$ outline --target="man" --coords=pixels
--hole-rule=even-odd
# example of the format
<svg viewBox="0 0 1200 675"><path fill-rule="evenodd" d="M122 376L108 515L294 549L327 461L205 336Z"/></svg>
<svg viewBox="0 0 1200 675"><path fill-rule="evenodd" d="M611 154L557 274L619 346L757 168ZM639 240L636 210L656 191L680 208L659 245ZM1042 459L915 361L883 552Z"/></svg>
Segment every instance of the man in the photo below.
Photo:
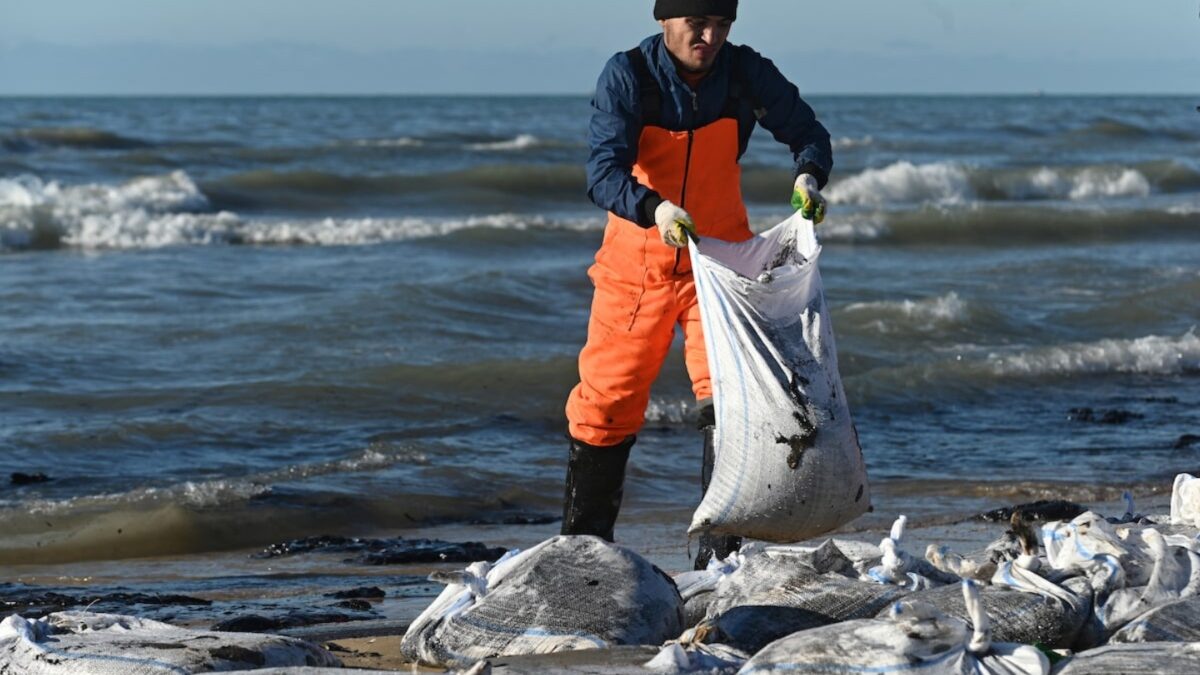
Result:
<svg viewBox="0 0 1200 675"><path fill-rule="evenodd" d="M706 490L712 467L712 390L689 257L683 249L692 235L742 242L752 236L740 191L739 164L756 121L792 150L795 162L792 204L817 223L824 217L825 203L819 192L833 167L828 133L794 87L771 62L748 47L725 43L737 10L737 0L657 0L653 12L663 31L609 60L598 81L589 132L588 195L595 204L610 212L603 243L589 272L595 288L587 342L579 357L580 383L572 390L566 407L571 437L562 533L596 535L611 541L622 495L625 466L648 404L651 385L658 375L678 323L685 336L685 362L701 412L699 425L706 435L701 487ZM695 567L702 568L713 554L722 558L741 544L736 537L702 537Z"/></svg>

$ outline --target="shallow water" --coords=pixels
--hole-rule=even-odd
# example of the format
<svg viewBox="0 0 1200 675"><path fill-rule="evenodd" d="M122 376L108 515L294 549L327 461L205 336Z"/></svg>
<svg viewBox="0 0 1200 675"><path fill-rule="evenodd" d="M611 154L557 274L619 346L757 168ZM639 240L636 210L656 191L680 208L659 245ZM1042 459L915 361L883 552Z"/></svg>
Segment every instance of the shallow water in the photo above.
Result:
<svg viewBox="0 0 1200 675"><path fill-rule="evenodd" d="M45 472L51 482L0 488L0 566L27 577L34 562L50 577L82 578L128 557L171 556L173 574L203 574L272 541L320 533L423 535L513 544L554 531L554 526L474 525L516 514L553 515L559 507L564 451L562 408L585 332L590 286L584 272L600 239L603 217L582 196L586 98L274 99L6 99L0 110L0 439L0 474ZM992 507L1046 497L1096 501L1168 491L1172 475L1196 466L1200 428L1200 164L1200 124L1189 100L1173 98L922 98L832 97L811 101L834 135L836 162L821 262L845 382L872 479L876 511L851 529L885 526L898 511L938 524ZM687 553L683 529L698 497L699 441L678 345L660 379L634 456L621 526L633 540ZM787 215L787 156L760 133L746 158L744 182L755 226L765 229Z"/></svg>

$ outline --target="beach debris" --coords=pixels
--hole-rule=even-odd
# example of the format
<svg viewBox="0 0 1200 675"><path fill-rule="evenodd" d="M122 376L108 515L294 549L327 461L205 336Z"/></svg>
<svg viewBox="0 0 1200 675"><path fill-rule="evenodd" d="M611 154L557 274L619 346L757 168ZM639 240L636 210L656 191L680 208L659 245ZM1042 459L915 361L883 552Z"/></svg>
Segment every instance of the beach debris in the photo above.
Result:
<svg viewBox="0 0 1200 675"><path fill-rule="evenodd" d="M1050 670L1049 660L1040 650L1031 646L992 641L988 617L975 582L965 579L959 587L946 587L962 595L972 623L946 616L927 603L906 599L892 604L884 618L854 620L795 633L767 645L747 662L741 672L793 672L797 671L886 673L919 670L923 673L1037 674L1044 675Z"/></svg>
<svg viewBox="0 0 1200 675"><path fill-rule="evenodd" d="M833 331L816 263L820 250L812 224L797 214L775 227L742 243L703 238L689 248L713 378L716 422L713 440L716 459L712 479L688 529L690 533L706 531L778 542L803 541L834 529L864 514L871 506L865 465L838 370Z"/></svg>
<svg viewBox="0 0 1200 675"><path fill-rule="evenodd" d="M350 615L341 612L319 611L303 611L301 612L289 612L285 614L268 616L257 614L249 614L221 621L211 627L212 631L261 633L277 631L283 629L322 624L341 623L365 620L370 617Z"/></svg>
<svg viewBox="0 0 1200 675"><path fill-rule="evenodd" d="M465 666L495 656L602 648L617 645L659 645L681 633L683 602L671 578L640 556L627 549L591 536L556 536L525 551L511 551L495 563L477 562L459 572L436 572L429 578L447 584L445 591L409 626L400 649L405 658L430 665Z"/></svg>
<svg viewBox="0 0 1200 675"><path fill-rule="evenodd" d="M356 611L368 612L373 610L371 603L363 599L355 598L339 601L335 606Z"/></svg>
<svg viewBox="0 0 1200 675"><path fill-rule="evenodd" d="M1153 642L1200 642L1200 596L1193 596L1171 601L1150 610L1130 621L1109 639L1109 644Z"/></svg>
<svg viewBox="0 0 1200 675"><path fill-rule="evenodd" d="M704 619L680 637L680 643L721 643L752 653L773 640L797 631L826 625L848 619L872 617L881 609L906 595L907 591L901 587L860 580L852 562L833 542L827 541L817 548L796 546L768 546L747 556L736 569L723 577L712 592Z"/></svg>
<svg viewBox="0 0 1200 675"><path fill-rule="evenodd" d="M561 521L561 516L557 515L530 513L500 513L493 515L485 515L471 519L467 524L476 525L543 525Z"/></svg>
<svg viewBox="0 0 1200 675"><path fill-rule="evenodd" d="M10 476L10 481L12 485L19 486L42 483L52 480L45 473L37 473L29 474L21 472L13 472Z"/></svg>
<svg viewBox="0 0 1200 675"><path fill-rule="evenodd" d="M1020 511L1029 520L1044 522L1070 520L1087 511L1085 507L1073 502L1062 500L1038 500L1038 501L1007 507L1000 508L980 514L977 518L989 522L1010 522L1015 511Z"/></svg>
<svg viewBox="0 0 1200 675"><path fill-rule="evenodd" d="M0 588L0 610L18 613L27 618L38 618L50 613L74 607L116 606L127 608L138 605L166 606L170 605L187 606L211 606L211 601L184 595L117 592L99 594L93 593L63 593L55 591L36 590L25 587L2 584Z"/></svg>
<svg viewBox="0 0 1200 675"><path fill-rule="evenodd" d="M319 535L271 545L252 557L267 559L309 553L358 553L345 562L368 565L385 565L418 563L494 561L504 555L506 549L501 547L490 547L477 542L456 543L426 539L405 539L401 537L382 539Z"/></svg>
<svg viewBox="0 0 1200 675"><path fill-rule="evenodd" d="M334 592L325 594L325 597L340 599L364 599L362 598L377 599L382 598L386 595L384 591L378 587L371 586L369 587L361 587Z"/></svg>
<svg viewBox="0 0 1200 675"><path fill-rule="evenodd" d="M1148 643L1108 645L1078 653L1059 663L1053 671L1054 675L1158 675L1164 673L1200 673L1200 643L1153 642Z"/></svg>
<svg viewBox="0 0 1200 675"><path fill-rule="evenodd" d="M34 621L14 614L0 622L0 663L10 672L25 675L89 674L160 675L165 672L190 673L275 667L340 667L339 660L321 647L299 639L259 634L224 633L180 628L167 624L128 616L82 612L60 612Z"/></svg>

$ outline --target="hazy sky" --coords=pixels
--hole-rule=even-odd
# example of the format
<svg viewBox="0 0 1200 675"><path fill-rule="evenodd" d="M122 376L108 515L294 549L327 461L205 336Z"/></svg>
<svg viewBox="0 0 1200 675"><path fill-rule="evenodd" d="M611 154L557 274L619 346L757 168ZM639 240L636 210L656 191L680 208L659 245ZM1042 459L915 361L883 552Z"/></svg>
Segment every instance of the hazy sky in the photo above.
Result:
<svg viewBox="0 0 1200 675"><path fill-rule="evenodd" d="M652 0L207 0L0 0L0 94L339 93L589 93L605 58L659 29L651 17ZM744 0L730 40L749 44L776 61L785 73L808 93L924 93L1127 92L1200 93L1200 0Z"/></svg>

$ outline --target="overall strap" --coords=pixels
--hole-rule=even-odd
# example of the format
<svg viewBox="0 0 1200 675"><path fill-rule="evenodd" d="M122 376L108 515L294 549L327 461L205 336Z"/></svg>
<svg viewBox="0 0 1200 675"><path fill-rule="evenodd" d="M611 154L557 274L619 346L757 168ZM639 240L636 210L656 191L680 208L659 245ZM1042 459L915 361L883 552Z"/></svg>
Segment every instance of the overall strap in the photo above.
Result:
<svg viewBox="0 0 1200 675"><path fill-rule="evenodd" d="M641 112L641 119L643 126L661 126L662 112L662 93L650 69L645 56L640 48L636 47L625 52L633 67L635 78L638 85L638 93Z"/></svg>
<svg viewBox="0 0 1200 675"><path fill-rule="evenodd" d="M752 108L756 119L761 119L766 112L757 99L752 95L748 77L741 66L740 52L734 45L726 46L732 49L730 63L731 72L726 103L720 117L740 118L739 111L744 102L749 104Z"/></svg>

